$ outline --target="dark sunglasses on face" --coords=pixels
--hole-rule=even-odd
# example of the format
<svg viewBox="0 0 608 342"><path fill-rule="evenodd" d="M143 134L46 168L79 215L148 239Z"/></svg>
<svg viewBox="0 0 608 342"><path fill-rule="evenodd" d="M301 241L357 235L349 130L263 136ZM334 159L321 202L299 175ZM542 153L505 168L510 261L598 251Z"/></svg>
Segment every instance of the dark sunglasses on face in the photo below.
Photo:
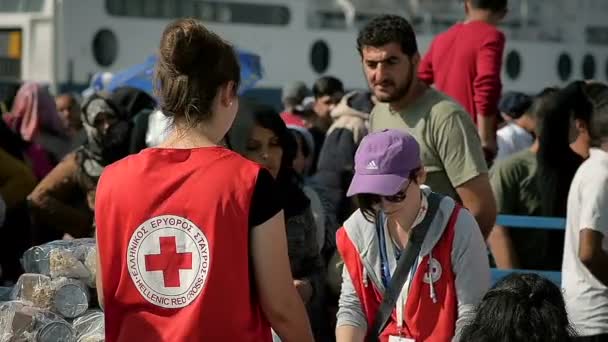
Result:
<svg viewBox="0 0 608 342"><path fill-rule="evenodd" d="M412 180L410 180L405 188L404 188L398 192L394 195L388 196L383 196L383 197L387 202L398 203L404 201L407 197L407 191L409 187L412 182Z"/></svg>

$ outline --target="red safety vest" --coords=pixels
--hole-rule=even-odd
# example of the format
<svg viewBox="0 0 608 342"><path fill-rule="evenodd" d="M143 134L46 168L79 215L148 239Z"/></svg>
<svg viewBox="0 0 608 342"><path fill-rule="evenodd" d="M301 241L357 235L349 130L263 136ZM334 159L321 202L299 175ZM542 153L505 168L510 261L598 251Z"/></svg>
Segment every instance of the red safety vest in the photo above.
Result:
<svg viewBox="0 0 608 342"><path fill-rule="evenodd" d="M433 288L437 303L433 302L429 283L425 282L425 276L429 271L429 254L423 257L414 275L406 301L404 312L405 323L402 332L403 337L414 339L417 342L425 341L432 342L449 342L454 335L457 316L457 301L455 285L455 276L453 272L451 256L454 234L454 227L460 207L456 205L444 230L442 236L432 249L433 263L438 262L441 267L432 271L436 272L439 268L441 273L433 284ZM342 227L337 234L337 246L350 276L367 320L368 330L372 326L383 297L383 295L369 278L364 279L363 264L359 252ZM396 313L394 309L391 318L380 337L380 341L387 342L391 335L399 336L396 321Z"/></svg>
<svg viewBox="0 0 608 342"><path fill-rule="evenodd" d="M107 342L199 341L272 341L270 326L263 313L252 282L253 276L250 264L249 235L249 210L259 166L226 149L213 147L184 150L170 149L148 149L106 168L98 186L96 202L96 218L99 254L101 262L104 300L106 338Z"/></svg>

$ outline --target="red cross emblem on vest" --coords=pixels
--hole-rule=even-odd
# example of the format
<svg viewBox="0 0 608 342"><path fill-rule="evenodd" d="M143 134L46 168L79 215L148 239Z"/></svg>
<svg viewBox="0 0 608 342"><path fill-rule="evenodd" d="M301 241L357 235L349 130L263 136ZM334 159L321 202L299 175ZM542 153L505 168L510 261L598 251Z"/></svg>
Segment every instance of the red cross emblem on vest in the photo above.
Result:
<svg viewBox="0 0 608 342"><path fill-rule="evenodd" d="M145 267L146 271L159 271L163 272L164 287L180 287L181 285L179 271L180 269L188 270L192 269L192 252L182 253L178 253L177 248L176 239L173 235L169 237L159 237L160 249L160 254L155 254L145 255Z"/></svg>

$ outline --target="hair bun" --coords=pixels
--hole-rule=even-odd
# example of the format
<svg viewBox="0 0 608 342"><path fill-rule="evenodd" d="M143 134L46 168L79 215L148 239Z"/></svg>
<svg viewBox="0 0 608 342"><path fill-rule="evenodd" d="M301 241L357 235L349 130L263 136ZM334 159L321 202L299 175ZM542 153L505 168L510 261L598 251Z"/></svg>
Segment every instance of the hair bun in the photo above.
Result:
<svg viewBox="0 0 608 342"><path fill-rule="evenodd" d="M232 46L216 34L209 30L198 20L188 18L177 20L169 24L163 32L160 43L158 62L155 67L154 76L154 92L160 100L160 108L165 115L171 116L177 121L181 121L192 124L206 120L213 115L214 108L213 103L220 87L234 83L230 86L236 91L240 82L240 67Z"/></svg>
<svg viewBox="0 0 608 342"><path fill-rule="evenodd" d="M213 34L197 21L193 19L186 19L178 25L171 25L165 30L166 35L165 46L161 46L160 54L161 60L165 63L170 65L177 73L189 75L197 72L203 66L214 65L219 57L218 46L214 43L216 39L209 39Z"/></svg>

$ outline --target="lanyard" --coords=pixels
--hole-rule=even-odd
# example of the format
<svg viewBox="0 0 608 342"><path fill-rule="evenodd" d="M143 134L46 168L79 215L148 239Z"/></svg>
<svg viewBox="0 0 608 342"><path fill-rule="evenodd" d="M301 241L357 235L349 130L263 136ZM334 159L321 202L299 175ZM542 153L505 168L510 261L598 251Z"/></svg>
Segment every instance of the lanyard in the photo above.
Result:
<svg viewBox="0 0 608 342"><path fill-rule="evenodd" d="M379 224L376 225L380 242L380 255L381 261L382 281L385 288L388 288L391 277L391 269L395 269L397 261L401 253L394 247L387 230L386 219L384 215L380 212L379 219ZM407 287L404 283L396 303L397 326L400 332L402 331L404 321L403 312L407 296L412 282L418 266L418 262L415 262L408 275ZM393 254L392 258L388 257Z"/></svg>
<svg viewBox="0 0 608 342"><path fill-rule="evenodd" d="M391 278L390 270L396 268L396 262L399 258L401 253L393 247L392 241L387 241L386 237L388 234L385 214L380 211L376 226L377 232L380 239L380 253L381 261L382 281L386 289ZM416 218L412 226L414 228L422 222L428 211L428 198L424 191L421 191L421 199L420 208ZM413 264L413 271L410 271L409 277L410 283L417 269L418 263ZM394 259L387 256L392 252L395 256Z"/></svg>
<svg viewBox="0 0 608 342"><path fill-rule="evenodd" d="M386 237L387 233L386 224L386 219L382 213L379 216L381 224L377 224L377 231L379 238L382 279L385 290L389 285L391 277L391 269L396 269L396 264L402 252L394 248L392 241L388 241ZM408 276L410 280L408 284L408 289L414 274L415 274L418 266L418 261L412 267ZM395 256L392 258L388 257L389 253Z"/></svg>

